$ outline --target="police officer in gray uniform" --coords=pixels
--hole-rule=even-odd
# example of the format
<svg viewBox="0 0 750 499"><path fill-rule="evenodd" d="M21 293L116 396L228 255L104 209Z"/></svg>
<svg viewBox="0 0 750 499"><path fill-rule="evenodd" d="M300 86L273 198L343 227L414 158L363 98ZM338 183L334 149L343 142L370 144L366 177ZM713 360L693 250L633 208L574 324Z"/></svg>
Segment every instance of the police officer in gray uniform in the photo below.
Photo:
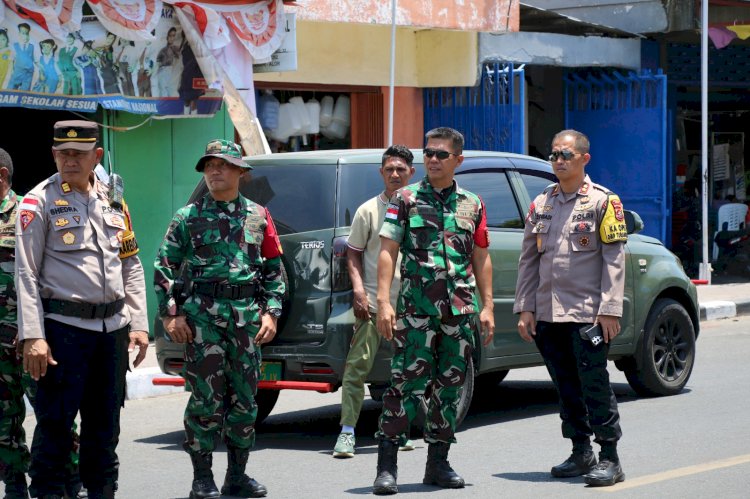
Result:
<svg viewBox="0 0 750 499"><path fill-rule="evenodd" d="M609 382L606 366L610 342L620 331L619 319L622 315L625 277L624 242L628 239L622 204L617 196L605 188L592 182L584 170L590 159L588 137L574 130L565 130L554 136L550 161L559 180L535 198L528 212L519 265L514 312L520 314L518 325L519 335L528 342L535 341L559 394L563 436L572 440L573 452L567 460L551 469L554 477L573 477L583 475L587 484L597 486L612 485L625 479L617 452L617 443L621 435L617 403ZM592 433L601 448L598 465L590 443Z"/></svg>
<svg viewBox="0 0 750 499"><path fill-rule="evenodd" d="M72 444L70 429L79 410L81 419L80 450L80 476L92 499L114 498L119 464L115 448L119 438L121 409L125 395L125 375L128 368L128 349L140 348L134 366L143 361L148 344L145 281L127 208L122 200L110 194L107 185L97 179L92 170L102 157L97 124L85 121L63 121L55 123L52 153L59 172L38 185L23 198L17 215L16 284L18 299L19 338L23 343L23 367L38 383L36 410L37 423L31 449L30 490L33 497L54 498L64 496L65 467Z"/></svg>

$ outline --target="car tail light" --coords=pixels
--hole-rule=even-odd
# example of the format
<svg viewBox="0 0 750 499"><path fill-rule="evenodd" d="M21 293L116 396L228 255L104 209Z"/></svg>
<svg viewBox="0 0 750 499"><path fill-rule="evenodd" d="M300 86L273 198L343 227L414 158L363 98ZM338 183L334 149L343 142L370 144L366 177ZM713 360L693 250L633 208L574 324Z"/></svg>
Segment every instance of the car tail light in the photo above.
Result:
<svg viewBox="0 0 750 499"><path fill-rule="evenodd" d="M332 246L332 291L337 292L351 290L352 286L349 276L347 262L347 237L343 236L334 238Z"/></svg>

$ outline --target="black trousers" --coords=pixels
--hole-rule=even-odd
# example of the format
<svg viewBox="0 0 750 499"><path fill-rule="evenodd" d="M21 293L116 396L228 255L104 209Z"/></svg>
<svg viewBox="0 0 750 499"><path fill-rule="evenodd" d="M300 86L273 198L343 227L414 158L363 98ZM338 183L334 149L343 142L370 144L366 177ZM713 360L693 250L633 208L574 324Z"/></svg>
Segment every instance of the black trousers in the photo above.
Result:
<svg viewBox="0 0 750 499"><path fill-rule="evenodd" d="M96 491L117 481L119 462L115 450L119 440L120 426L120 412L125 396L125 375L128 368L128 327L111 332L97 332L78 328L47 319L45 323L46 340L58 365L48 367L46 375L39 380L35 408L37 422L32 443L30 472L32 497L48 494L64 495L66 468L72 443L70 429L79 411L81 419L80 434L80 475L85 488Z"/></svg>
<svg viewBox="0 0 750 499"><path fill-rule="evenodd" d="M593 434L597 443L616 443L622 435L616 399L610 385L607 369L607 358L609 346L603 342L596 346L580 337L579 329L587 325L578 323L552 323L540 321L536 326L535 342L544 359L548 371L556 387L559 397L563 437L575 440L586 440Z"/></svg>

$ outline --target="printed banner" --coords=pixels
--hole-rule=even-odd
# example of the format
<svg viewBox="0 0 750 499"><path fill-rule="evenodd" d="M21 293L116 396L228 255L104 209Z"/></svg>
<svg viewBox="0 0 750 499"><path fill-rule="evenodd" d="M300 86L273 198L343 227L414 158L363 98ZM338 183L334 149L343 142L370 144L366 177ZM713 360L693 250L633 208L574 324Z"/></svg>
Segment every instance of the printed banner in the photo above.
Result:
<svg viewBox="0 0 750 499"><path fill-rule="evenodd" d="M126 39L138 41L153 41L155 36L152 32L156 27L160 19L162 10L162 0L87 0L99 20L107 30L118 36L126 37Z"/></svg>
<svg viewBox="0 0 750 499"><path fill-rule="evenodd" d="M133 41L124 39L109 31L93 15L82 19L80 31L68 34L63 42L56 40L36 23L20 17L11 8L6 8L0 36L0 106L92 112L100 105L105 108L140 114L175 115L211 115L221 107L222 97L220 92L208 88L189 44L171 7L165 5L153 34L155 41Z"/></svg>

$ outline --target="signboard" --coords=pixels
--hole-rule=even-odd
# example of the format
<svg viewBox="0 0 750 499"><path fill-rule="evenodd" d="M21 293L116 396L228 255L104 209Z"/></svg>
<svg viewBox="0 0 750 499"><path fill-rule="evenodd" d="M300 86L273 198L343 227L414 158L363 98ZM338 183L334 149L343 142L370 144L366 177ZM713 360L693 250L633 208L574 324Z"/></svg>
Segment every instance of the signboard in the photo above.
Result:
<svg viewBox="0 0 750 499"><path fill-rule="evenodd" d="M271 56L271 61L266 63L253 65L253 73L259 73L280 72L293 71L297 70L296 22L296 13L286 13L285 30L285 34L282 44Z"/></svg>
<svg viewBox="0 0 750 499"><path fill-rule="evenodd" d="M12 9L6 9L0 32L0 107L20 107L88 112L94 112L99 105L105 108L139 114L174 115L212 115L220 108L222 100L220 92L208 88L189 44L171 7L165 5L161 12L161 17L153 32L156 41L130 41L108 32L95 16L84 17L79 31L69 33L64 40L55 39L35 22L20 18Z"/></svg>

